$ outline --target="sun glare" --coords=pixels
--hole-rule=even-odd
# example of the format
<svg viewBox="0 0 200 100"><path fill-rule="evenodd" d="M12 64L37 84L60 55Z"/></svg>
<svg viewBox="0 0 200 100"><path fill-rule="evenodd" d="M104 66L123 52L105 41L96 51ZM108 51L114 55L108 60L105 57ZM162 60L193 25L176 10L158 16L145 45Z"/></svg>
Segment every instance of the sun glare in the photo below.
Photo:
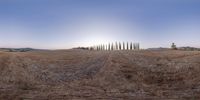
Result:
<svg viewBox="0 0 200 100"><path fill-rule="evenodd" d="M104 21L100 21L97 19L92 22L88 21L86 22L88 23L84 23L80 24L83 25L79 31L77 32L80 34L82 34L81 41L80 39L81 43L82 41L81 46L91 46L101 44L106 44L110 42L114 42L116 40L117 32L118 31L120 30L118 29L117 29L115 24L111 22L107 21L108 22Z"/></svg>

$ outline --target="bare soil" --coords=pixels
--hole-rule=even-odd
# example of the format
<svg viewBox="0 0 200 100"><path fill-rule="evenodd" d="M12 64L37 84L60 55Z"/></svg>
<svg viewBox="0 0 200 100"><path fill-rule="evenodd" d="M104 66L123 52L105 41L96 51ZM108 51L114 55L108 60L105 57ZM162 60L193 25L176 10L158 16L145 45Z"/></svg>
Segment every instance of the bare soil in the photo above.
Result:
<svg viewBox="0 0 200 100"><path fill-rule="evenodd" d="M94 100L98 99L105 100L177 100L200 100L200 51L176 51L171 50L163 51L149 51L145 50L139 51L98 51L76 50L58 50L56 51L43 51L21 52L0 52L0 100Z"/></svg>

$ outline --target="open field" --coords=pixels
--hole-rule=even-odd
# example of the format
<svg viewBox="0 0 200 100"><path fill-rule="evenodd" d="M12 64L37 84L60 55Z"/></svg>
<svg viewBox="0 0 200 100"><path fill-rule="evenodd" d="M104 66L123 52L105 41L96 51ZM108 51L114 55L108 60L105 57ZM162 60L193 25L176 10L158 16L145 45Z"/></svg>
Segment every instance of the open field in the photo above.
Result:
<svg viewBox="0 0 200 100"><path fill-rule="evenodd" d="M0 100L66 100L93 100L97 99L106 100L141 100L145 99L152 100L158 99L167 100L181 99L182 100L200 99L200 51L174 51L170 50L166 51L100 51L74 50L58 50L56 51L41 51L19 52L0 52Z"/></svg>

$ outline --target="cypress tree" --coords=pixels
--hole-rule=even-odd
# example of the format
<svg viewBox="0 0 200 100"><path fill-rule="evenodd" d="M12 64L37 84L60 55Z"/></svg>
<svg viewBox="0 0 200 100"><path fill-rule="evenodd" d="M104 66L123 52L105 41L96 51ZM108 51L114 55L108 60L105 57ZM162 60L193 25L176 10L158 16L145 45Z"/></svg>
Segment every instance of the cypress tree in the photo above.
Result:
<svg viewBox="0 0 200 100"><path fill-rule="evenodd" d="M99 52L101 49L101 45L99 45Z"/></svg>
<svg viewBox="0 0 200 100"><path fill-rule="evenodd" d="M115 44L116 48L114 49L118 50L118 46L117 41Z"/></svg>
<svg viewBox="0 0 200 100"><path fill-rule="evenodd" d="M110 52L110 42L108 45L108 49Z"/></svg>
<svg viewBox="0 0 200 100"><path fill-rule="evenodd" d="M138 42L138 50L140 50L140 44Z"/></svg>
<svg viewBox="0 0 200 100"><path fill-rule="evenodd" d="M129 50L129 45L127 41L127 50Z"/></svg>
<svg viewBox="0 0 200 100"><path fill-rule="evenodd" d="M130 50L132 50L132 41L130 45Z"/></svg>
<svg viewBox="0 0 200 100"><path fill-rule="evenodd" d="M101 45L99 45L99 51L101 51Z"/></svg>
<svg viewBox="0 0 200 100"><path fill-rule="evenodd" d="M123 41L123 50L125 50L125 43Z"/></svg>
<svg viewBox="0 0 200 100"><path fill-rule="evenodd" d="M121 43L119 41L119 50L121 50Z"/></svg>
<svg viewBox="0 0 200 100"><path fill-rule="evenodd" d="M113 48L113 44L112 42L111 50L115 49Z"/></svg>

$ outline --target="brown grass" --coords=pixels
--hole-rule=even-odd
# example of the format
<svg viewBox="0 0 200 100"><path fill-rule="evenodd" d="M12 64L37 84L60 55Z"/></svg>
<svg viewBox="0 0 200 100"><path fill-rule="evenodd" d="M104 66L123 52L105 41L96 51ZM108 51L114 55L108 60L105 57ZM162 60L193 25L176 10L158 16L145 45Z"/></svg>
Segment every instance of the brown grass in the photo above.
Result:
<svg viewBox="0 0 200 100"><path fill-rule="evenodd" d="M95 51L73 50L60 50L58 51L43 51L21 52L0 52L0 99L5 100L22 100L26 99L35 100L44 100L49 99L53 100L74 99L83 100L87 99L92 100L97 99L116 100L126 99L124 100L140 99L138 100L148 99L152 100L157 99L179 99L183 100L200 99L200 52L194 51L122 51Z"/></svg>

